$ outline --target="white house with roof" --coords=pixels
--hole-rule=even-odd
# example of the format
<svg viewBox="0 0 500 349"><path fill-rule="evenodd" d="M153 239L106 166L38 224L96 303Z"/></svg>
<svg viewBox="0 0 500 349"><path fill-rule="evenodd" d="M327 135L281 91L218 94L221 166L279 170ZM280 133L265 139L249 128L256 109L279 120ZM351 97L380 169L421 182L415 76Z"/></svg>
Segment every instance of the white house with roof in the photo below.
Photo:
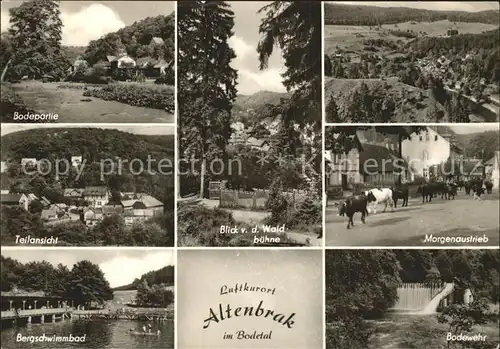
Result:
<svg viewBox="0 0 500 349"><path fill-rule="evenodd" d="M71 163L72 167L77 167L81 165L83 160L82 157L83 156L72 156L71 159Z"/></svg>
<svg viewBox="0 0 500 349"><path fill-rule="evenodd" d="M439 131L439 127L437 130L427 126L427 128L418 133L413 133L410 139L403 140L401 152L403 157L409 165L412 170L414 175L420 177L429 178L430 174L430 168L446 162L451 157L457 156L460 150L451 143L451 134L446 130Z"/></svg>
<svg viewBox="0 0 500 349"><path fill-rule="evenodd" d="M100 208L108 203L110 196L108 189L104 186L94 186L92 187L87 187L84 189L83 196L84 200L88 202L90 207L96 208Z"/></svg>
<svg viewBox="0 0 500 349"><path fill-rule="evenodd" d="M495 153L493 157L485 163L486 168L486 172L487 178L488 178L492 181L494 188L498 189L500 185L500 151L495 151Z"/></svg>

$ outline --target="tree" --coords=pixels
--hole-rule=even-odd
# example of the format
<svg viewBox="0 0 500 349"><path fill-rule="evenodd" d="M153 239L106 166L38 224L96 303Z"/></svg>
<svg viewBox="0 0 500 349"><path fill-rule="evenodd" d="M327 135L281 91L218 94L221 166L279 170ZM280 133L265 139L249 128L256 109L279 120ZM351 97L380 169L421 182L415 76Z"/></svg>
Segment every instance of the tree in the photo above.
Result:
<svg viewBox="0 0 500 349"><path fill-rule="evenodd" d="M233 50L228 44L228 40L233 34L234 14L227 3L219 1L190 1L188 2L179 2L177 9L178 19L178 40L179 44L178 61L178 91L180 147L182 155L186 158L193 158L200 162L200 196L204 196L205 192L206 172L206 163L217 157L224 156L224 150L231 135L230 120L230 115L233 103L236 97L237 72L229 65L236 56Z"/></svg>
<svg viewBox="0 0 500 349"><path fill-rule="evenodd" d="M10 26L9 31L13 53L12 58L12 71L10 75L18 78L25 75L41 78L45 74L50 74L60 78L64 76L69 64L65 59L60 60L64 56L61 50L62 24L58 2L50 0L38 0L21 3L23 4L10 10Z"/></svg>
<svg viewBox="0 0 500 349"><path fill-rule="evenodd" d="M77 299L87 304L88 308L91 302L95 302L101 304L113 298L113 292L100 267L87 260L83 260L74 265L68 277L67 296Z"/></svg>
<svg viewBox="0 0 500 349"><path fill-rule="evenodd" d="M296 155L298 147L294 133L289 131L297 126L301 129L308 124L314 124L320 129L322 117L321 109L322 93L322 65L321 54L322 38L321 3L315 2L290 2L274 1L260 9L259 13L264 12L264 16L259 27L261 37L257 50L259 54L260 69L263 70L267 68L269 58L273 52L275 45L281 49L286 69L283 75L283 83L288 91L294 91L290 99L284 100L276 111L275 116L280 116L283 122L283 136L282 143L283 147L290 155Z"/></svg>

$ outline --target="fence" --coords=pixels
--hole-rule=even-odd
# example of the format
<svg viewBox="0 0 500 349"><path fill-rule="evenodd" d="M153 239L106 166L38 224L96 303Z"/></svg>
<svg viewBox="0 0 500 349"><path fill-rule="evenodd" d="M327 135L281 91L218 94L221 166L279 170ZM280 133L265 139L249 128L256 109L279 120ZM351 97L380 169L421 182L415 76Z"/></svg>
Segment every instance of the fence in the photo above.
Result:
<svg viewBox="0 0 500 349"><path fill-rule="evenodd" d="M232 190L220 190L219 207L233 209L240 208L256 210L262 210L266 208L266 205L269 198L269 190L242 191ZM287 192L282 192L282 194L295 209L303 203L307 197L306 192L298 190Z"/></svg>

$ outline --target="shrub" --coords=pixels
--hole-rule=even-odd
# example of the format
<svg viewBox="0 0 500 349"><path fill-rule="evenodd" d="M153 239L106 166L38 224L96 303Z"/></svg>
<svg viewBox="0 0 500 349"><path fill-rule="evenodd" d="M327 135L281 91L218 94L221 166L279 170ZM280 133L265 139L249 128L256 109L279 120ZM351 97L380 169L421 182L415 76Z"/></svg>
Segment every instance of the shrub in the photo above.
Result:
<svg viewBox="0 0 500 349"><path fill-rule="evenodd" d="M218 208L211 209L201 206L193 206L180 204L178 210L178 223L177 234L179 246L209 246L213 247L220 246L227 246L233 237L228 234L220 234L220 227L225 225L234 226L235 222L233 218L232 213Z"/></svg>
<svg viewBox="0 0 500 349"><path fill-rule="evenodd" d="M111 84L98 89L90 89L84 92L83 96L90 97L100 98L107 101L115 101L134 106L158 109L162 109L172 113L174 110L174 95L173 91L170 87L141 85L130 83L128 84Z"/></svg>
<svg viewBox="0 0 500 349"><path fill-rule="evenodd" d="M7 84L1 83L0 100L0 114L1 122L13 122L14 113L16 112L20 114L37 113L28 107L20 96L16 94L14 90ZM42 120L38 122L47 122L46 120Z"/></svg>
<svg viewBox="0 0 500 349"><path fill-rule="evenodd" d="M287 224L290 226L305 225L312 225L316 224L321 223L322 217L322 206L321 202L319 203L315 202L311 199L307 198L301 205L297 211L292 217L291 221Z"/></svg>

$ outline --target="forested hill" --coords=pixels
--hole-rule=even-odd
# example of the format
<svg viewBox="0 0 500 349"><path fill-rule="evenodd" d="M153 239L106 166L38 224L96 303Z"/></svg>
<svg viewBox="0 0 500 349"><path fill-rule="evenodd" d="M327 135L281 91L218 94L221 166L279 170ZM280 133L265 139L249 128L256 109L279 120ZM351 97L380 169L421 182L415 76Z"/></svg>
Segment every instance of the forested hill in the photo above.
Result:
<svg viewBox="0 0 500 349"><path fill-rule="evenodd" d="M113 289L115 291L119 291L136 290L139 284L145 280L150 286L154 284L161 284L174 285L174 266L167 266L159 270L152 271L142 275L140 278L136 278L131 284L121 286Z"/></svg>
<svg viewBox="0 0 500 349"><path fill-rule="evenodd" d="M499 131L492 130L490 131L481 132L470 134L455 134L455 137L459 146L465 151L465 156L470 157L478 158L487 161L491 159L494 155L494 152L499 149L499 145L500 133Z"/></svg>
<svg viewBox="0 0 500 349"><path fill-rule="evenodd" d="M260 91L251 95L238 95L233 105L232 114L232 122L240 121L244 123L253 123L265 118L270 111L270 105L275 106L279 105L282 99L289 99L292 94L267 91Z"/></svg>
<svg viewBox="0 0 500 349"><path fill-rule="evenodd" d="M134 58L149 57L157 59L164 59L168 62L174 58L175 18L173 13L167 16L148 17L140 21L136 22L117 31L106 35L99 39L91 41L85 51L84 57L90 64L94 64L101 60L105 61L107 55L116 55L119 51L125 50L129 56ZM156 44L151 42L153 37L158 37L164 40L164 44Z"/></svg>
<svg viewBox="0 0 500 349"><path fill-rule="evenodd" d="M126 159L146 159L148 154L153 158L157 156L174 155L174 135L157 136L141 135L124 132L113 129L87 128L41 128L15 132L1 137L2 147L2 160L19 161L23 158L32 158L53 160L63 158L68 159L72 156L83 156L87 163L103 159L119 157Z"/></svg>
<svg viewBox="0 0 500 349"><path fill-rule="evenodd" d="M436 11L419 9L402 7L383 7L336 4L326 3L324 10L325 25L364 25L393 24L411 21L418 21L431 22L443 20L448 20L451 22L467 22L491 24L499 25L500 21L498 12L494 10L490 10L477 12L453 11Z"/></svg>

